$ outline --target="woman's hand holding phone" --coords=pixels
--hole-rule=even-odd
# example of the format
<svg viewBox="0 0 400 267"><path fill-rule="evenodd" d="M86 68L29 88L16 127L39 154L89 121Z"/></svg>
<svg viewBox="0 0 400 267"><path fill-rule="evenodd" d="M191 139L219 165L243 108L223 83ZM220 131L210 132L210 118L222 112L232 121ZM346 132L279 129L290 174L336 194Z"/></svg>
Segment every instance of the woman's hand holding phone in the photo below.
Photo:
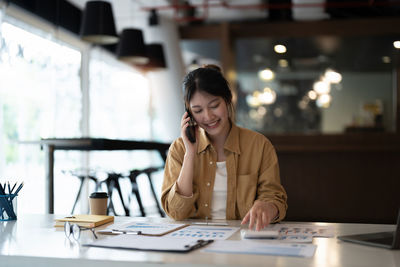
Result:
<svg viewBox="0 0 400 267"><path fill-rule="evenodd" d="M184 142L187 152L195 152L195 151L197 147L197 135L198 129L197 131L197 126L193 125L193 120L188 111L186 111L183 116L181 122L181 136Z"/></svg>
<svg viewBox="0 0 400 267"><path fill-rule="evenodd" d="M177 190L178 193L184 196L189 197L193 196L193 174L196 155L197 149L197 142L192 143L187 136L186 131L188 127L194 127L194 136L198 137L198 126L190 126L190 122L191 118L189 112L185 112L182 117L181 122L181 137L183 140L186 150L183 161L179 176L176 182Z"/></svg>

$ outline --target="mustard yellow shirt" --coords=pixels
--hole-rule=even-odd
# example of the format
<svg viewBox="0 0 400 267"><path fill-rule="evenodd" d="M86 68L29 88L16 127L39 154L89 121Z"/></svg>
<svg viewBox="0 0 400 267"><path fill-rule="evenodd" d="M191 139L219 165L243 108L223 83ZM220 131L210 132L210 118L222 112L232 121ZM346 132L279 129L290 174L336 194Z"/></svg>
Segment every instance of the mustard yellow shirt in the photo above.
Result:
<svg viewBox="0 0 400 267"><path fill-rule="evenodd" d="M239 127L232 123L232 127L224 146L226 158L227 178L227 188L226 219L242 219L251 208L255 200L271 202L277 206L280 216L274 221L280 221L285 217L287 206L287 195L280 182L278 160L274 147L265 136L251 130ZM212 197L216 168L217 153L205 133L201 128L199 137L198 148L195 158L193 184L193 196L189 197L182 196L177 191L176 183L182 167L185 151L185 147L181 137L174 141L170 147L165 166L161 200L163 208L168 215L176 220L182 220L188 218L211 218Z"/></svg>

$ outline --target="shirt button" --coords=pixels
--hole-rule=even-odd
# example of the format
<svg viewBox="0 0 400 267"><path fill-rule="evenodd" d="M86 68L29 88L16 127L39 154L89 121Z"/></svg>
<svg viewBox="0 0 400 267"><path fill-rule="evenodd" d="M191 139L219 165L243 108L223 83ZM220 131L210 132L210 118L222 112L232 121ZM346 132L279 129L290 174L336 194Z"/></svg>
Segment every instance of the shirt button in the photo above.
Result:
<svg viewBox="0 0 400 267"><path fill-rule="evenodd" d="M208 206L207 202L206 204L204 204L205 207L209 207Z"/></svg>
<svg viewBox="0 0 400 267"><path fill-rule="evenodd" d="M210 165L214 164L212 163L214 162L210 161Z"/></svg>
<svg viewBox="0 0 400 267"><path fill-rule="evenodd" d="M209 183L208 181L207 186L210 186L210 182Z"/></svg>

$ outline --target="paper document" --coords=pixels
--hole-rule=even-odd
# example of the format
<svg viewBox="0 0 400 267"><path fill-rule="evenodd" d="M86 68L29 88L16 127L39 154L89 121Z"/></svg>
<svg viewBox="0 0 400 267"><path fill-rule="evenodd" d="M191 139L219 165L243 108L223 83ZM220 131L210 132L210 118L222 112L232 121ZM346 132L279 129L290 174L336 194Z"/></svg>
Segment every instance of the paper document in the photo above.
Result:
<svg viewBox="0 0 400 267"><path fill-rule="evenodd" d="M333 237L334 235L334 231L332 226L322 226L311 224L275 224L273 225L272 226L272 230L278 230L280 234L281 235L292 236L296 235L297 236L302 236L323 237Z"/></svg>
<svg viewBox="0 0 400 267"><path fill-rule="evenodd" d="M160 223L138 222L130 222L130 223L119 225L113 225L103 230L97 231L99 233L114 233L127 234L131 233L143 235L147 235L160 236L183 228L189 225L185 224L176 224Z"/></svg>
<svg viewBox="0 0 400 267"><path fill-rule="evenodd" d="M322 226L307 224L274 224L267 227L260 231L248 230L242 230L242 234L243 238L248 239L270 239L277 240L285 242L304 243L312 242L313 237L333 237L334 235L332 226Z"/></svg>
<svg viewBox="0 0 400 267"><path fill-rule="evenodd" d="M112 236L104 239L96 240L91 243L82 244L85 246L97 247L112 248L135 249L134 250L169 252L187 252L197 248L202 247L212 242L212 240L190 240L182 239L170 238L163 236L152 236L134 235L120 234L122 235Z"/></svg>
<svg viewBox="0 0 400 267"><path fill-rule="evenodd" d="M280 229L272 230L268 227L260 231L250 230L242 230L241 236L245 239L258 239L271 240L283 242L304 243L310 243L314 240L312 235L303 235L305 234L297 235L289 235L284 231L280 231Z"/></svg>
<svg viewBox="0 0 400 267"><path fill-rule="evenodd" d="M206 252L222 253L245 254L269 255L284 256L307 257L312 257L314 254L316 249L316 245L308 244L293 244L273 243L260 241L240 240L242 241L230 240L220 240L216 241L202 250Z"/></svg>
<svg viewBox="0 0 400 267"><path fill-rule="evenodd" d="M205 226L191 225L171 233L165 236L177 238L192 239L204 239L223 240L228 238L240 228L238 227L227 227L219 226L221 227L211 226Z"/></svg>
<svg viewBox="0 0 400 267"><path fill-rule="evenodd" d="M312 236L302 235L292 235L294 236L286 235L280 235L276 240L280 242L300 243L312 243L313 239L313 237Z"/></svg>

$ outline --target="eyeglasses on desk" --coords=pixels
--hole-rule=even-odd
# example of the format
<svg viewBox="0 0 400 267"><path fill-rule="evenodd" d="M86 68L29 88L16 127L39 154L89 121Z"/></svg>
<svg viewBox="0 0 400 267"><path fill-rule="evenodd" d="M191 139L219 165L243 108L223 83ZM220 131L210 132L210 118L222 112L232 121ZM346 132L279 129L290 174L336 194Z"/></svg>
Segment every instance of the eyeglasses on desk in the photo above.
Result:
<svg viewBox="0 0 400 267"><path fill-rule="evenodd" d="M94 230L94 228L90 228L82 227L77 224L72 224L69 222L65 222L64 225L64 231L67 238L70 238L71 234L76 241L79 241L81 231L90 230L93 234L96 239L98 238Z"/></svg>

